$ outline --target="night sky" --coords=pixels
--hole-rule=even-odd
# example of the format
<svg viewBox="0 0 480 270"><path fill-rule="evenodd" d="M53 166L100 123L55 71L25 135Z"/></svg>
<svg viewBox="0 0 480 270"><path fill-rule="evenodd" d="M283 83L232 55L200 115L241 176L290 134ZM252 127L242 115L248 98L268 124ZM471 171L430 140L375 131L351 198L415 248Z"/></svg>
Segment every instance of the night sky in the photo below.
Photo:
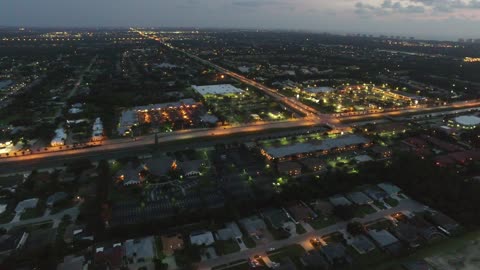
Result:
<svg viewBox="0 0 480 270"><path fill-rule="evenodd" d="M199 27L272 29L324 31L348 33L358 32L380 34L397 34L427 38L449 39L464 38L480 38L480 0L0 0L0 26L47 27L118 27L141 26L164 27Z"/></svg>

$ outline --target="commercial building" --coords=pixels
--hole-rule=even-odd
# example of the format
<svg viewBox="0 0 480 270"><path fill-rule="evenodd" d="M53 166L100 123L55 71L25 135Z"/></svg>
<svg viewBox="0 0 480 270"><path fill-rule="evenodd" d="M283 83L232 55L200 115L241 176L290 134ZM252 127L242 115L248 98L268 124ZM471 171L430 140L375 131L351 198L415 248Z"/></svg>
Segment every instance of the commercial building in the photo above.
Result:
<svg viewBox="0 0 480 270"><path fill-rule="evenodd" d="M480 117L472 115L466 115L462 116L459 116L453 119L449 120L448 124L453 127L464 129L473 129L479 126L480 126Z"/></svg>
<svg viewBox="0 0 480 270"><path fill-rule="evenodd" d="M94 141L99 141L103 140L103 124L100 118L96 118L92 128L92 136L91 140Z"/></svg>
<svg viewBox="0 0 480 270"><path fill-rule="evenodd" d="M293 158L303 158L324 155L334 152L339 152L356 149L362 147L367 147L371 145L371 141L361 136L355 135L346 135L338 138L319 140L301 143L295 143L284 146L273 146L262 148L261 153L269 159L281 161L289 160Z"/></svg>
<svg viewBox="0 0 480 270"><path fill-rule="evenodd" d="M230 84L220 84L218 85L209 85L201 86L191 85L194 90L205 98L209 96L235 96L243 92L244 91Z"/></svg>
<svg viewBox="0 0 480 270"><path fill-rule="evenodd" d="M64 129L62 128L60 128L55 130L55 136L51 141L51 146L61 146L65 145L65 141L67 137L67 134L66 134Z"/></svg>

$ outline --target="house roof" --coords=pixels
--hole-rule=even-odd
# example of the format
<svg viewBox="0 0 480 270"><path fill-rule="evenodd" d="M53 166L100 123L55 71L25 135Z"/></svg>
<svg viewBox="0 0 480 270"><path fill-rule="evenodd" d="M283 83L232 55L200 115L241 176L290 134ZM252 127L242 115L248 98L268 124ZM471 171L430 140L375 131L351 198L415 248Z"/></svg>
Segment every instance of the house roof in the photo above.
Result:
<svg viewBox="0 0 480 270"><path fill-rule="evenodd" d="M145 166L150 173L156 176L165 176L170 170L174 161L173 159L165 158L155 158L153 159L149 159L145 161Z"/></svg>
<svg viewBox="0 0 480 270"><path fill-rule="evenodd" d="M337 260L342 259L346 259L348 255L346 253L346 249L344 245L340 243L331 243L327 245L322 247L321 247L320 251L324 254L328 261L332 264Z"/></svg>
<svg viewBox="0 0 480 270"><path fill-rule="evenodd" d="M356 192L352 192L347 194L347 197L348 199L356 204L360 205L364 205L372 202L372 199L371 199L366 195L362 192L358 191Z"/></svg>
<svg viewBox="0 0 480 270"><path fill-rule="evenodd" d="M350 205L352 204L348 199L341 195L335 195L331 197L329 197L329 199L330 203L334 206L341 206Z"/></svg>
<svg viewBox="0 0 480 270"><path fill-rule="evenodd" d="M386 198L389 195L382 190L378 190L375 188L368 188L363 191L368 195L368 196L375 200L381 200Z"/></svg>
<svg viewBox="0 0 480 270"><path fill-rule="evenodd" d="M262 215L271 223L274 228L282 228L285 222L289 221L289 219L285 212L281 209L270 208L262 211Z"/></svg>
<svg viewBox="0 0 480 270"><path fill-rule="evenodd" d="M251 217L244 218L240 220L239 221L246 231L250 233L258 233L258 232L266 230L267 227L264 221L257 216L249 216Z"/></svg>
<svg viewBox="0 0 480 270"><path fill-rule="evenodd" d="M385 230L372 230L368 231L368 233L373 240L382 247L385 247L392 244L399 242L397 238L387 231Z"/></svg>
<svg viewBox="0 0 480 270"><path fill-rule="evenodd" d="M57 270L83 270L83 267L85 263L85 257L81 256L76 257L72 256L67 256L63 259L65 260L57 266Z"/></svg>
<svg viewBox="0 0 480 270"><path fill-rule="evenodd" d="M297 204L293 204L287 207L287 209L292 216L297 222L301 220L305 220L311 218L315 218L317 215L309 208L300 203L295 203Z"/></svg>
<svg viewBox="0 0 480 270"><path fill-rule="evenodd" d="M183 249L184 245L184 240L182 235L180 234L171 234L169 235L163 235L161 236L163 253L168 256L173 255L174 251L179 249Z"/></svg>
<svg viewBox="0 0 480 270"><path fill-rule="evenodd" d="M456 221L442 213L438 212L434 212L436 213L432 213L429 217L432 222L438 226L439 226L448 231L451 232L459 228L460 226Z"/></svg>
<svg viewBox="0 0 480 270"><path fill-rule="evenodd" d="M46 203L48 205L52 205L67 198L68 198L68 194L64 192L56 192L48 197Z"/></svg>
<svg viewBox="0 0 480 270"><path fill-rule="evenodd" d="M351 243L352 247L356 250L361 254L364 254L371 251L375 249L375 245L364 235L358 235L354 237Z"/></svg>
<svg viewBox="0 0 480 270"><path fill-rule="evenodd" d="M39 200L38 198L33 198L25 200L24 200L18 203L15 209L15 212L18 213L19 213L26 209L32 208L36 208Z"/></svg>
<svg viewBox="0 0 480 270"><path fill-rule="evenodd" d="M242 236L242 233L238 226L235 222L230 222L225 224L225 228L220 229L216 231L216 235L218 240L228 240Z"/></svg>
<svg viewBox="0 0 480 270"><path fill-rule="evenodd" d="M184 173L187 174L192 173L199 172L200 169L204 162L203 160L190 160L188 161L180 162L179 166Z"/></svg>
<svg viewBox="0 0 480 270"><path fill-rule="evenodd" d="M401 189L395 185L388 183L381 183L377 185L388 194L390 195L399 193L400 191L401 193Z"/></svg>
<svg viewBox="0 0 480 270"><path fill-rule="evenodd" d="M150 259L154 258L155 256L154 238L152 236L138 239L131 239L124 242L126 256L130 258L131 257Z"/></svg>
<svg viewBox="0 0 480 270"><path fill-rule="evenodd" d="M208 231L199 231L195 232L192 232L190 235L190 240L191 244L196 245L205 245L207 246L213 244L215 241L212 232Z"/></svg>
<svg viewBox="0 0 480 270"><path fill-rule="evenodd" d="M318 250L314 250L309 252L301 257L301 262L306 266L308 266L320 270L324 270L329 269L329 265L323 255Z"/></svg>

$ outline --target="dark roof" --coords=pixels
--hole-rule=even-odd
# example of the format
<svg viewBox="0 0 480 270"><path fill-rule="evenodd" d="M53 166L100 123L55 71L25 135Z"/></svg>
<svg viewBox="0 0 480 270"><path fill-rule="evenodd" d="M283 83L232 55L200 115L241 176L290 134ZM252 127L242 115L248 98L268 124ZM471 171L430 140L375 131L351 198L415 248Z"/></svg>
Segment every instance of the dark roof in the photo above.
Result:
<svg viewBox="0 0 480 270"><path fill-rule="evenodd" d="M55 203L59 202L68 198L68 194L64 192L57 192L51 195L47 198L46 204L50 206L50 205L54 205Z"/></svg>
<svg viewBox="0 0 480 270"><path fill-rule="evenodd" d="M458 229L460 226L456 221L442 213L438 212L436 212L427 217L436 225L441 227L449 232L452 232Z"/></svg>
<svg viewBox="0 0 480 270"><path fill-rule="evenodd" d="M321 247L320 251L324 254L325 257L330 264L343 263L349 262L350 260L349 256L346 253L346 249L344 245L340 243L332 243L325 246Z"/></svg>
<svg viewBox="0 0 480 270"><path fill-rule="evenodd" d="M433 270L434 268L428 264L425 260L416 260L418 261L407 262L402 264L402 267L406 270Z"/></svg>
<svg viewBox="0 0 480 270"><path fill-rule="evenodd" d="M329 269L329 265L325 258L324 257L319 251L315 250L309 252L300 258L301 261L303 265L311 267L315 269L322 270L324 270Z"/></svg>
<svg viewBox="0 0 480 270"><path fill-rule="evenodd" d="M163 158L157 158L153 159L150 159L145 162L145 165L150 173L156 176L163 176L167 174L170 170L174 161L173 159Z"/></svg>
<svg viewBox="0 0 480 270"><path fill-rule="evenodd" d="M393 229L395 235L401 240L406 242L411 246L418 246L419 244L419 239L416 228L412 225L404 222L399 222Z"/></svg>

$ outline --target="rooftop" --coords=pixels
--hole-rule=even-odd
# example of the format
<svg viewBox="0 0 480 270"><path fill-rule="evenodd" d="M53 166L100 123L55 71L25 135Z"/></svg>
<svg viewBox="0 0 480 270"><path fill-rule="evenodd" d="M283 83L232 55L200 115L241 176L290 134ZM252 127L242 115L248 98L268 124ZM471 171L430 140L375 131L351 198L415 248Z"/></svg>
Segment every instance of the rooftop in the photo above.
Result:
<svg viewBox="0 0 480 270"><path fill-rule="evenodd" d="M454 119L456 123L457 123L464 126L473 126L480 125L480 117L475 116L471 115L466 115L468 116L459 116Z"/></svg>
<svg viewBox="0 0 480 270"><path fill-rule="evenodd" d="M210 85L200 86L192 85L192 88L197 92L203 96L210 95L225 95L238 94L243 92L244 91L232 85L228 84L220 84L218 85Z"/></svg>
<svg viewBox="0 0 480 270"><path fill-rule="evenodd" d="M348 135L341 137L332 139L318 140L310 142L300 143L295 143L290 145L284 146L276 146L268 147L264 150L272 157L275 158L279 158L292 155L323 151L327 150L331 150L335 148L341 148L352 145L365 144L370 142L369 140L363 137L356 135Z"/></svg>

